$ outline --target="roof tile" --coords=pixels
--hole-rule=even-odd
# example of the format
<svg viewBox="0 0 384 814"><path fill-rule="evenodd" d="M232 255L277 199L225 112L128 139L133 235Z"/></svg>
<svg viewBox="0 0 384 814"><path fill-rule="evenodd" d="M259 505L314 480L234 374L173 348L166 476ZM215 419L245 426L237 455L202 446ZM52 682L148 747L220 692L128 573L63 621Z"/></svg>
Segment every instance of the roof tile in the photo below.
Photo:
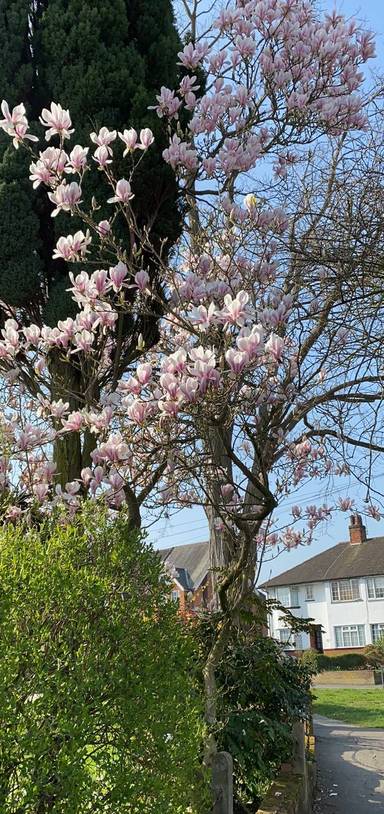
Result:
<svg viewBox="0 0 384 814"><path fill-rule="evenodd" d="M305 562L267 581L259 587L263 588L290 585L364 576L379 575L384 575L384 537L370 538L359 545L352 545L348 542L341 543L309 559Z"/></svg>

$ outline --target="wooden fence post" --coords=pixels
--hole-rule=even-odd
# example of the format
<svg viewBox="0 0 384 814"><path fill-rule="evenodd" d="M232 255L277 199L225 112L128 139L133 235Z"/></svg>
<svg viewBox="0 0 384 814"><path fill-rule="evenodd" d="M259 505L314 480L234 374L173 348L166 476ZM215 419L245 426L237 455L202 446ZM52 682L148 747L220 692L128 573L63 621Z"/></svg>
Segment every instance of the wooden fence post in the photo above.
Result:
<svg viewBox="0 0 384 814"><path fill-rule="evenodd" d="M226 752L219 752L213 757L212 772L213 808L213 814L233 814L233 761L231 755Z"/></svg>
<svg viewBox="0 0 384 814"><path fill-rule="evenodd" d="M296 721L293 726L293 732L292 730L294 744L293 745L293 758L292 763L293 771L297 774L304 774L305 768L305 742L304 723L301 721Z"/></svg>

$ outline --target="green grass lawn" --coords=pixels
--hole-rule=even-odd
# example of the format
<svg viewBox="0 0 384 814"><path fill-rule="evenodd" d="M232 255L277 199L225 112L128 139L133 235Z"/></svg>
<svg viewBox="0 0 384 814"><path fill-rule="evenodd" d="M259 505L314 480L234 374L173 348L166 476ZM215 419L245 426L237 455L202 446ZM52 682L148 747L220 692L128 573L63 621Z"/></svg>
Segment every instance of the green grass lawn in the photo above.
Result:
<svg viewBox="0 0 384 814"><path fill-rule="evenodd" d="M384 728L384 689L336 689L314 688L313 693L315 698L313 706L314 713L345 722L365 727Z"/></svg>

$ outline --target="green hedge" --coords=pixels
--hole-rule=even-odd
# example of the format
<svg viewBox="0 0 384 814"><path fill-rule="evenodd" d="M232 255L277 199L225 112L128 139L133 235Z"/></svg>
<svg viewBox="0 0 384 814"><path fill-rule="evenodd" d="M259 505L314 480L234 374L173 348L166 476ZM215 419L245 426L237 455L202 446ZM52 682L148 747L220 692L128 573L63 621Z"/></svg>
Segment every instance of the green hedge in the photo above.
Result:
<svg viewBox="0 0 384 814"><path fill-rule="evenodd" d="M194 661L196 647L170 599L159 556L136 534L132 533L122 517L113 522L93 508L67 525L49 521L39 530L26 527L0 528L0 814L143 814L200 814L205 810L201 792L199 755L202 742L202 701L189 665Z"/></svg>
<svg viewBox="0 0 384 814"><path fill-rule="evenodd" d="M337 670L350 670L363 669L368 667L366 657L360 653L348 653L346 654L341 654L337 656L317 655L317 664L319 672Z"/></svg>

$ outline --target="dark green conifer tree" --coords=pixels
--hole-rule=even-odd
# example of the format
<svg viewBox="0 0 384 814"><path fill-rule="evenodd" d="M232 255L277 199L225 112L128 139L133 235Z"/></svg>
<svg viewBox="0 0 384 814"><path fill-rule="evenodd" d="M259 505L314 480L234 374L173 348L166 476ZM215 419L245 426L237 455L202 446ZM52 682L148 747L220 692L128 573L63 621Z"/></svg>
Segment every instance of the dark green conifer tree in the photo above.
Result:
<svg viewBox="0 0 384 814"><path fill-rule="evenodd" d="M162 160L161 153L165 145L161 123L149 108L160 85L175 86L177 81L177 55L180 45L174 22L171 0L0 0L0 96L12 106L24 101L33 132L42 133L38 120L42 108L54 101L70 109L77 144L89 145L89 133L103 125L111 129L151 127L156 136L155 146L146 155L134 182L134 209L139 226L153 222L151 234L155 247L163 246L163 254L169 252L180 231L181 221L176 184L172 173ZM22 150L15 151L4 134L0 135L0 284L1 320L14 308L23 325L32 322L53 325L77 312L68 294L68 265L63 261L51 260L58 235L74 231L74 224L62 215L55 219L50 216L52 207L41 187L34 192L28 179L29 156ZM88 384L75 364L64 364L52 354L53 397L69 398L72 410L82 408ZM59 479L63 483L79 476L81 467L89 464L89 438L82 446L80 438L68 438L56 443L55 454ZM124 325L125 352L121 356L119 375L132 357L138 334L144 332L147 345L156 340L156 320L146 320L144 324L128 322ZM101 177L85 189L85 196L105 199L105 183ZM151 274L156 279L156 264L152 263ZM130 240L122 231L121 242Z"/></svg>

